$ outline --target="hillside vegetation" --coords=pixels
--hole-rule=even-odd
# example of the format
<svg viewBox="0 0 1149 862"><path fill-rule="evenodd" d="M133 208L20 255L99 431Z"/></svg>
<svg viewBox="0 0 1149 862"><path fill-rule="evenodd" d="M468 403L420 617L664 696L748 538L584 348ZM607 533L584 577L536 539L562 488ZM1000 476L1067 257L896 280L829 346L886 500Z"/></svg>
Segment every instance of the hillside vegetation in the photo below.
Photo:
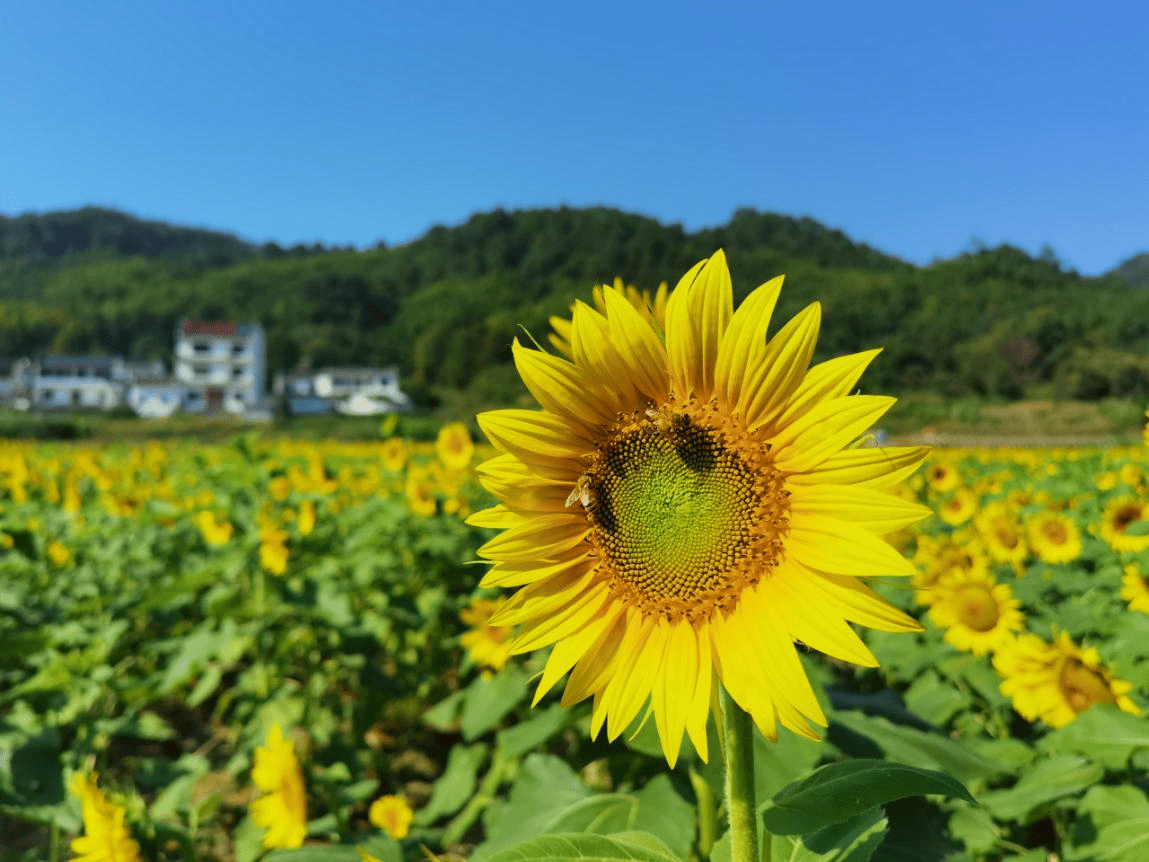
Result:
<svg viewBox="0 0 1149 862"><path fill-rule="evenodd" d="M775 274L787 274L779 319L816 299L823 302L822 357L881 345L886 348L866 377L867 386L896 393L926 390L947 394L1097 398L1112 396L1149 397L1149 291L1137 290L1119 274L1093 279L1062 269L1050 255L1037 259L1006 245L917 268L810 220L740 209L725 226L695 232L606 208L495 212L477 215L458 227L437 227L405 246L362 251L256 246L228 234L142 221L111 210L92 209L0 219L0 356L48 351L119 353L136 359L170 358L173 328L180 318L259 320L268 332L269 370L311 364L396 364L413 391L465 389L478 401L506 402L519 391L510 366L510 341L525 331L544 343L548 316L566 313L575 298L589 299L591 286L621 277L643 289L674 281L692 264L721 247L728 252L737 298Z"/></svg>

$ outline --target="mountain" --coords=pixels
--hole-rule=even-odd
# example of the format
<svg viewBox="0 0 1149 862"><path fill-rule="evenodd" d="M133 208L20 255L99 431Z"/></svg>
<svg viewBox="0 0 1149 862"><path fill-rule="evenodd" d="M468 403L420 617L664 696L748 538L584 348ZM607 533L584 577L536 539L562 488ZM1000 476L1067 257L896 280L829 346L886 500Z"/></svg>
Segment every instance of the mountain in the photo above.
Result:
<svg viewBox="0 0 1149 862"><path fill-rule="evenodd" d="M697 261L724 247L729 258L737 301L763 280L786 274L778 320L817 300L823 310L818 359L877 346L886 348L867 375L867 386L896 393L920 388L952 395L974 392L992 395L1149 396L1149 291L1133 291L1117 277L1087 278L1061 269L1053 256L1034 257L1006 245L916 267L809 219L741 209L725 225L692 232L612 208L563 208L477 214L456 227L438 226L404 246L363 251L257 247L231 235L140 220L114 211L93 208L0 221L0 357L46 351L91 352L171 360L171 331L180 317L261 321L268 333L268 370L288 369L303 360L318 365L398 364L405 387L462 392L473 402L506 403L522 393L509 357L513 337L545 343L551 315L569 315L570 304L618 276L645 290L675 281Z"/></svg>
<svg viewBox="0 0 1149 862"><path fill-rule="evenodd" d="M1124 282L1135 288L1149 288L1149 252L1143 252L1131 257L1107 273L1111 277Z"/></svg>

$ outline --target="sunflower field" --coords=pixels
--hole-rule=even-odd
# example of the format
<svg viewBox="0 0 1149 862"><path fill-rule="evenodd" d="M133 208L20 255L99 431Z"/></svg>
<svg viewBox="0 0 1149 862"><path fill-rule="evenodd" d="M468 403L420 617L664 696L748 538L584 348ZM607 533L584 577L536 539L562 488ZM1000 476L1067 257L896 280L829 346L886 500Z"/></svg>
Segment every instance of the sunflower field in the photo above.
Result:
<svg viewBox="0 0 1149 862"><path fill-rule="evenodd" d="M808 366L818 309L800 314L744 366L767 368L758 384L704 329L686 347L676 336L675 294L704 305L716 288L677 288L669 299L607 289L555 331L556 356L515 346L525 380L545 409L493 411L478 418L492 449L460 423L445 424L432 444L392 436L362 443L269 440L250 433L213 446L191 441L112 446L8 443L0 446L0 860L353 862L746 859L746 829L758 858L810 862L1149 859L1149 449L890 450L862 433L890 400L847 394L874 352ZM602 375L571 388L580 364L626 364L586 336L658 353L665 330L672 379ZM593 424L596 385L662 390L658 407ZM712 406L763 383L790 400L747 400L746 411L773 411L773 432L748 430ZM586 465L567 456L587 444L588 427L607 434ZM781 285L770 282L743 304L760 314ZM759 326L729 315L723 326L748 342ZM714 400L698 404L673 393L714 389ZM812 490L794 477L818 472L834 477ZM601 578L609 562L620 585Z"/></svg>

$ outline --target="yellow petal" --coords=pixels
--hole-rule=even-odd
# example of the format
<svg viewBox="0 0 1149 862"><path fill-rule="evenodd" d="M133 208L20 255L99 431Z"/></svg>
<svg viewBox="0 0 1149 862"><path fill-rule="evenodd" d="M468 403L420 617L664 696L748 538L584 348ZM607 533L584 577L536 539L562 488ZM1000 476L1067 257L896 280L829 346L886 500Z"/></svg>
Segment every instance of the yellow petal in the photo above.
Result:
<svg viewBox="0 0 1149 862"><path fill-rule="evenodd" d="M715 391L722 403L733 409L737 404L739 395L746 386L746 377L748 369L759 367L766 345L766 336L771 318L783 283L783 277L779 276L755 289L739 306L733 315L720 345L715 367Z"/></svg>
<svg viewBox="0 0 1149 862"><path fill-rule="evenodd" d="M739 394L738 411L742 413L750 430L770 422L780 414L806 374L816 344L821 318L821 305L816 302L804 309L784 326L771 340L753 368L748 370L743 389Z"/></svg>
<svg viewBox="0 0 1149 862"><path fill-rule="evenodd" d="M773 438L775 461L779 468L787 473L800 473L813 469L855 440L890 408L897 400L891 397L862 395L845 397L822 402L776 433Z"/></svg>
<svg viewBox="0 0 1149 862"><path fill-rule="evenodd" d="M780 426L787 425L819 403L828 400L849 395L866 368L881 351L879 348L834 358L810 368L802 382L789 401L776 423Z"/></svg>
<svg viewBox="0 0 1149 862"><path fill-rule="evenodd" d="M852 522L879 534L889 533L915 523L932 514L929 508L879 490L849 485L806 485L796 484L789 488L792 517L800 521L808 517L828 516Z"/></svg>
<svg viewBox="0 0 1149 862"><path fill-rule="evenodd" d="M859 526L835 518L819 517L792 524L785 542L785 555L806 567L835 574L859 576L909 576L915 573L915 567L883 540Z"/></svg>
<svg viewBox="0 0 1149 862"><path fill-rule="evenodd" d="M820 483L850 485L863 485L880 489L894 486L916 471L928 453L930 447L863 447L854 449L847 449L830 456L812 468L788 477L788 485L811 483Z"/></svg>
<svg viewBox="0 0 1149 862"><path fill-rule="evenodd" d="M671 391L683 399L689 396L699 375L697 365L700 351L696 324L691 320L692 306L689 294L707 260L703 260L690 269L680 280L668 300L666 312L666 348Z"/></svg>
<svg viewBox="0 0 1149 862"><path fill-rule="evenodd" d="M534 397L545 410L569 420L579 429L593 429L609 423L618 411L617 401L586 372L566 360L523 347L516 338L512 345L512 354L521 378Z"/></svg>

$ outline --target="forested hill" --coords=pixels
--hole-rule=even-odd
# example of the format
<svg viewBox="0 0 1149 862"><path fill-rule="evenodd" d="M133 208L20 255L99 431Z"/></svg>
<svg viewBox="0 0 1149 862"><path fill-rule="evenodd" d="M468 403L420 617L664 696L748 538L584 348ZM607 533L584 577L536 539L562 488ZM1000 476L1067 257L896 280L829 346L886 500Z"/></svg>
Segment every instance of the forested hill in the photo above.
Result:
<svg viewBox="0 0 1149 862"><path fill-rule="evenodd" d="M47 351L98 352L170 360L173 328L179 318L259 320L268 332L269 370L289 368L305 358L313 364L399 364L406 387L459 387L494 402L520 391L509 363L509 341L524 329L544 343L548 315L567 313L571 302L618 275L643 289L676 279L692 264L721 247L728 253L738 297L776 274L787 274L780 316L819 298L825 310L819 354L826 356L876 346L887 348L867 377L868 385L897 393L926 387L950 393L1061 394L1082 397L1149 392L1149 291L1133 290L1119 278L1088 279L1007 246L917 268L807 219L741 210L724 226L695 232L606 208L494 212L477 215L458 227L438 227L405 246L362 251L256 246L226 234L142 221L113 211L92 209L0 220L0 357Z"/></svg>

